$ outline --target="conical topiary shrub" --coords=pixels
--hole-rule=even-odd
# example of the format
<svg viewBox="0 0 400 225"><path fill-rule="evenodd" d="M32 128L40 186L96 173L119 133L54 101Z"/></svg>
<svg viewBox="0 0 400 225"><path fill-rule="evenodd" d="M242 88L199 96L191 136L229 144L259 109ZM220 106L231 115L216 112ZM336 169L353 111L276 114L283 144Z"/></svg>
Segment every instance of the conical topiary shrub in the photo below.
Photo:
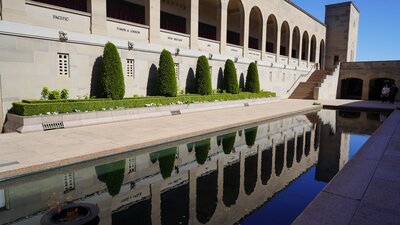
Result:
<svg viewBox="0 0 400 225"><path fill-rule="evenodd" d="M254 93L259 93L260 91L260 87L258 69L256 63L252 62L249 66L248 68L246 80L245 89L246 91Z"/></svg>
<svg viewBox="0 0 400 225"><path fill-rule="evenodd" d="M101 97L111 98L115 100L118 100L123 98L125 94L125 87L124 78L121 61L118 51L115 45L110 42L108 42L105 46L103 54L102 64L101 68L100 79L100 93Z"/></svg>
<svg viewBox="0 0 400 225"><path fill-rule="evenodd" d="M254 145L255 143L255 142L257 135L258 127L252 127L254 128L245 129L245 136L246 144L250 147Z"/></svg>
<svg viewBox="0 0 400 225"><path fill-rule="evenodd" d="M157 80L158 94L162 96L171 97L176 97L177 95L177 84L175 70L175 66L171 53L167 50L164 49L161 53L159 61L159 64Z"/></svg>
<svg viewBox="0 0 400 225"><path fill-rule="evenodd" d="M175 160L177 151L177 147L173 147L159 152L160 153L159 156L158 161L159 159L159 165L161 174L164 179L169 178L171 175L175 165Z"/></svg>
<svg viewBox="0 0 400 225"><path fill-rule="evenodd" d="M207 140L200 141L195 143L195 150L196 160L198 163L198 164L202 165L206 162L211 145L211 140L209 139L205 139Z"/></svg>
<svg viewBox="0 0 400 225"><path fill-rule="evenodd" d="M225 63L223 83L223 88L227 93L238 94L239 92L239 87L237 78L237 74L235 66L233 61L229 59Z"/></svg>
<svg viewBox="0 0 400 225"><path fill-rule="evenodd" d="M196 69L195 80L196 78L196 90L198 94L203 95L208 95L212 94L212 89L211 78L210 67L208 61L208 59L204 56L200 56L198 59Z"/></svg>
<svg viewBox="0 0 400 225"><path fill-rule="evenodd" d="M121 160L119 161L113 162L111 163L98 166L95 167L95 169L98 179L102 182L106 183L108 191L109 194L114 197L115 196L119 194L123 182L125 170L125 160Z"/></svg>
<svg viewBox="0 0 400 225"><path fill-rule="evenodd" d="M222 144L223 150L225 154L230 154L233 149L235 142L236 136L236 132L234 132L222 136L221 138L222 140Z"/></svg>

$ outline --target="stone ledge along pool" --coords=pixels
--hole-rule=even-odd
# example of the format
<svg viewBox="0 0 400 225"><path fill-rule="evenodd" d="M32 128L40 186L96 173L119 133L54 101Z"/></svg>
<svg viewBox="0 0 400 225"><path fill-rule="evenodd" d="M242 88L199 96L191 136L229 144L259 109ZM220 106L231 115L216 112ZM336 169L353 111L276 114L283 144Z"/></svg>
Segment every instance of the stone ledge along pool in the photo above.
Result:
<svg viewBox="0 0 400 225"><path fill-rule="evenodd" d="M257 225L262 224L291 224L312 200L361 147L385 118L386 114L352 111L323 110L317 112L287 117L223 131L186 140L162 145L49 171L7 180L0 182L0 224L86 224L121 225L125 224L156 225L204 224L226 225L239 224Z"/></svg>

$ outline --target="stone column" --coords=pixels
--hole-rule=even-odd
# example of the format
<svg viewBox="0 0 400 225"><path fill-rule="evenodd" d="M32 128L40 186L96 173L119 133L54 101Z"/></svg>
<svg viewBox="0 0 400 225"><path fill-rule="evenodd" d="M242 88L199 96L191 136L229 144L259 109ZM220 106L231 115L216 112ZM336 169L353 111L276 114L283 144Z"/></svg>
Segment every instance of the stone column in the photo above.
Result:
<svg viewBox="0 0 400 225"><path fill-rule="evenodd" d="M302 58L302 53L303 49L302 51L303 40L300 30L299 32L300 37L299 44L299 51L298 66L302 65L301 64Z"/></svg>
<svg viewBox="0 0 400 225"><path fill-rule="evenodd" d="M288 63L286 64L291 65L292 54L293 42L293 34L292 32L294 31L290 32L290 27L289 30L289 42L288 57Z"/></svg>
<svg viewBox="0 0 400 225"><path fill-rule="evenodd" d="M307 53L308 51L307 56L307 66L309 66L310 62L310 57L311 59L310 55L311 51L311 40L310 38L308 42L308 46Z"/></svg>
<svg viewBox="0 0 400 225"><path fill-rule="evenodd" d="M241 36L241 43L243 43L243 57L248 57L249 36L250 18L250 14L249 10L242 9L244 10L243 16L245 17L241 19L242 23L244 23L241 27L243 28Z"/></svg>
<svg viewBox="0 0 400 225"><path fill-rule="evenodd" d="M368 100L369 98L369 80L363 79L362 94L362 95L361 99L364 100Z"/></svg>
<svg viewBox="0 0 400 225"><path fill-rule="evenodd" d="M159 42L160 36L160 20L161 6L160 1L162 0L146 0L149 1L149 6L147 10L146 8L146 14L150 15L149 16L149 42L151 43L155 43Z"/></svg>
<svg viewBox="0 0 400 225"><path fill-rule="evenodd" d="M288 139L286 133L284 136L284 168L287 168L287 152L288 150L287 147L288 149L287 140Z"/></svg>
<svg viewBox="0 0 400 225"><path fill-rule="evenodd" d="M224 173L224 158L219 158L217 162L218 174L217 182L218 188L217 194L218 204L223 201L223 191Z"/></svg>
<svg viewBox="0 0 400 225"><path fill-rule="evenodd" d="M157 182L152 184L151 184L150 188L151 196L151 203L152 207L151 212L152 224L157 225L161 225L161 182Z"/></svg>
<svg viewBox="0 0 400 225"><path fill-rule="evenodd" d="M106 1L100 0L91 0L90 2L91 16L91 33L94 34L103 35L107 35L108 31L107 30L106 17L107 19L107 6Z"/></svg>
<svg viewBox="0 0 400 225"><path fill-rule="evenodd" d="M26 11L25 4L25 0L2 0L2 13L1 11L2 20L10 21L13 22L26 23L27 16Z"/></svg>
<svg viewBox="0 0 400 225"><path fill-rule="evenodd" d="M196 200L197 182L197 168L193 168L195 169L191 169L188 173L189 177L189 215L190 224L194 224L196 221Z"/></svg>
<svg viewBox="0 0 400 225"><path fill-rule="evenodd" d="M280 60L279 61L280 56L280 52L281 40L281 28L278 23L277 28L277 34L276 49L276 60L277 64Z"/></svg>
<svg viewBox="0 0 400 225"><path fill-rule="evenodd" d="M187 0L187 6L190 6L190 10L187 10L187 19L189 19L190 37L190 48L193 50L197 50L198 46L198 34L199 14L199 0Z"/></svg>
<svg viewBox="0 0 400 225"><path fill-rule="evenodd" d="M225 54L226 53L227 37L227 12L228 2L225 0L221 0L221 7L220 11L221 15L220 24L220 52L221 54Z"/></svg>
<svg viewBox="0 0 400 225"><path fill-rule="evenodd" d="M267 28L267 24L266 20L264 21L262 21L262 35L261 52L261 56L263 61L264 59L265 54L264 54L266 51L266 44L267 34L266 36Z"/></svg>

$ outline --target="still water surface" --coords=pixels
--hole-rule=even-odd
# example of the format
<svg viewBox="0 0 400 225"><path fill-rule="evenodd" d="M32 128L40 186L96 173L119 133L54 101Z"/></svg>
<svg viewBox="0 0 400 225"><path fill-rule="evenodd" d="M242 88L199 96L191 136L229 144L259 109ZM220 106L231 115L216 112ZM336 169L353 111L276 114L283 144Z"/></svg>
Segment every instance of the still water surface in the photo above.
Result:
<svg viewBox="0 0 400 225"><path fill-rule="evenodd" d="M383 115L372 113L322 110L317 112L283 118L210 134L199 137L140 150L112 157L0 182L0 224L40 224L45 214L54 213L74 203L89 203L99 208L96 219L86 224L122 225L126 224L153 225L205 224L216 225L244 224L249 225L272 224L290 224L358 150L367 140L370 134L380 125ZM67 211L67 219L72 219L73 211Z"/></svg>

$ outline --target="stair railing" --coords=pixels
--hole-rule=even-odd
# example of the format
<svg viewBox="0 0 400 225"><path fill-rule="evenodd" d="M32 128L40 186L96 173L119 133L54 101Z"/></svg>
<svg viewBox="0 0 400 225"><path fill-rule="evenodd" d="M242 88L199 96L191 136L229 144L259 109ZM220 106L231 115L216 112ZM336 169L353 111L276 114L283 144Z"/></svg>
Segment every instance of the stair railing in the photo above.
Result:
<svg viewBox="0 0 400 225"><path fill-rule="evenodd" d="M314 70L312 69L317 68L317 64L314 64L311 68L306 74L302 74L298 77L287 91L288 94L290 90L291 92L291 90L300 79L300 78L309 76L313 71L314 73Z"/></svg>

